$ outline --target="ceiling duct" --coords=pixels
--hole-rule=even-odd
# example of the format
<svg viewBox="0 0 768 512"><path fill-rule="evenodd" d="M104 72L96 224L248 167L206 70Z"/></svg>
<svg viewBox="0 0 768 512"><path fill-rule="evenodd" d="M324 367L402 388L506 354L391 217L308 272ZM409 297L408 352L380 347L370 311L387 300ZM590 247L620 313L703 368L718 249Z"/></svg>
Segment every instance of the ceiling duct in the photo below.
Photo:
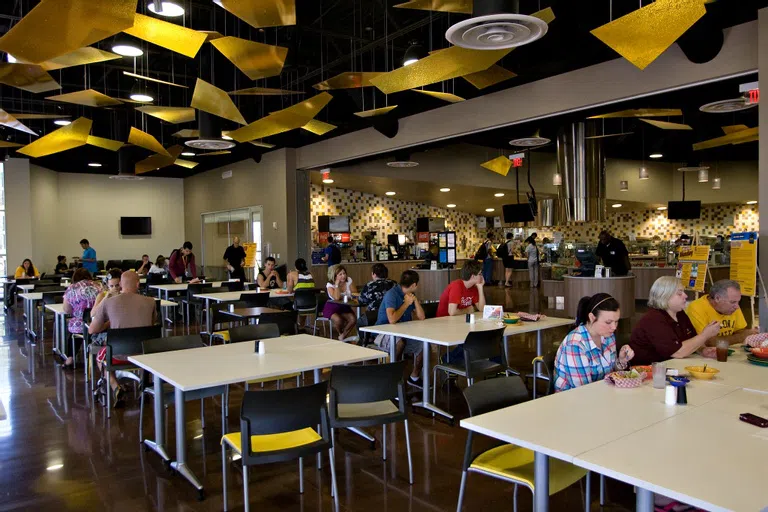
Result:
<svg viewBox="0 0 768 512"><path fill-rule="evenodd" d="M135 173L135 165L136 161L135 154L136 151L135 146L125 146L118 151L118 174L110 176L108 178L113 179L127 181L138 181L146 179L142 176L137 176Z"/></svg>
<svg viewBox="0 0 768 512"><path fill-rule="evenodd" d="M552 227L564 224L565 219L561 218L562 210L559 206L557 199L542 199L538 201L538 212L536 216L536 225L544 227Z"/></svg>
<svg viewBox="0 0 768 512"><path fill-rule="evenodd" d="M217 151L230 149L236 145L233 141L222 139L221 122L221 118L212 114L201 110L197 110L199 133L198 139L186 141L185 145L198 149Z"/></svg>
<svg viewBox="0 0 768 512"><path fill-rule="evenodd" d="M604 221L606 213L606 203L605 198L606 178L605 157L601 139L586 139L586 129L583 121L560 128L557 138L557 159L558 173L562 176L563 184L559 189L559 202L560 214L563 221L583 222Z"/></svg>
<svg viewBox="0 0 768 512"><path fill-rule="evenodd" d="M548 25L544 20L533 16L519 14L519 0L473 0L473 17L455 24L447 30L445 36L447 40L457 46L479 50L495 50L512 48L530 43L542 37L547 33Z"/></svg>
<svg viewBox="0 0 768 512"><path fill-rule="evenodd" d="M689 60L694 63L699 64L705 63L711 61L718 55L722 48L724 41L723 31L712 14L708 13L701 18L677 40L678 45Z"/></svg>

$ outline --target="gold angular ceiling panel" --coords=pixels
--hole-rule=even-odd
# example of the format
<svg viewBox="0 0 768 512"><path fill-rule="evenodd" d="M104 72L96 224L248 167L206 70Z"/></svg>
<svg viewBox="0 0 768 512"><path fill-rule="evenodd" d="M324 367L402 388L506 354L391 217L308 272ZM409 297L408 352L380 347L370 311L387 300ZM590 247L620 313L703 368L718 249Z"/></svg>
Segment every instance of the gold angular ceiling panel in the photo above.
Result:
<svg viewBox="0 0 768 512"><path fill-rule="evenodd" d="M122 58L120 55L109 52L92 47L85 47L46 61L39 64L41 68L47 71L62 69L75 66L93 64Z"/></svg>
<svg viewBox="0 0 768 512"><path fill-rule="evenodd" d="M157 118L172 124L176 124L190 122L194 121L196 117L195 109L190 107L173 107L151 106L143 106L141 107L137 107L136 110Z"/></svg>
<svg viewBox="0 0 768 512"><path fill-rule="evenodd" d="M16 117L0 109L0 126L4 126L36 136L38 136L38 134L29 128L19 121L18 121Z"/></svg>
<svg viewBox="0 0 768 512"><path fill-rule="evenodd" d="M212 40L211 44L247 76L252 80L276 76L281 73L288 53L288 48L269 45L235 37L228 36Z"/></svg>
<svg viewBox="0 0 768 512"><path fill-rule="evenodd" d="M664 130L694 130L690 125L663 121L644 119L639 120L651 125Z"/></svg>
<svg viewBox="0 0 768 512"><path fill-rule="evenodd" d="M186 56L191 58L195 57L207 38L206 34L171 23L136 13L133 27L123 30L125 33Z"/></svg>
<svg viewBox="0 0 768 512"><path fill-rule="evenodd" d="M329 93L324 92L282 110L273 113L229 134L235 140L242 143L271 136L304 126L318 114L333 98Z"/></svg>
<svg viewBox="0 0 768 512"><path fill-rule="evenodd" d="M220 151L216 151L205 153L201 153L196 156L218 156L222 155L231 154L231 151L227 150L222 150Z"/></svg>
<svg viewBox="0 0 768 512"><path fill-rule="evenodd" d="M172 134L173 137L184 138L194 138L199 137L199 130L189 129L182 129Z"/></svg>
<svg viewBox="0 0 768 512"><path fill-rule="evenodd" d="M650 4L591 31L592 34L638 68L642 70L655 60L694 24L706 14L705 0L657 0Z"/></svg>
<svg viewBox="0 0 768 512"><path fill-rule="evenodd" d="M508 158L504 156L500 156L496 158L486 162L482 163L481 166L487 169L503 176L507 176L508 173L512 165L512 161Z"/></svg>
<svg viewBox="0 0 768 512"><path fill-rule="evenodd" d="M103 107L119 105L123 103L122 101L112 98L92 89L87 89L87 90L47 97L44 99L93 107Z"/></svg>
<svg viewBox="0 0 768 512"><path fill-rule="evenodd" d="M303 126L301 128L314 134L321 136L337 128L337 126L317 120L313 119Z"/></svg>
<svg viewBox="0 0 768 512"><path fill-rule="evenodd" d="M729 134L749 129L747 125L732 125L730 126L723 126L722 129L725 134ZM17 116L16 117L20 119L20 118L21 117Z"/></svg>
<svg viewBox="0 0 768 512"><path fill-rule="evenodd" d="M144 148L164 156L170 156L170 154L153 136L134 127L131 127L128 140L128 143Z"/></svg>
<svg viewBox="0 0 768 512"><path fill-rule="evenodd" d="M296 13L295 0L213 0L231 13L255 28L260 28L280 26L296 25Z"/></svg>
<svg viewBox="0 0 768 512"><path fill-rule="evenodd" d="M92 120L82 117L69 124L60 128L21 148L17 152L34 158L38 158L57 153L82 146L86 144L92 125Z"/></svg>
<svg viewBox="0 0 768 512"><path fill-rule="evenodd" d="M232 121L245 126L247 123L235 105L229 97L226 92L201 79L198 78L195 87L191 104L192 107L209 113Z"/></svg>
<svg viewBox="0 0 768 512"><path fill-rule="evenodd" d="M184 85L173 83L150 77L141 75L126 71L123 71L123 74L127 76L143 80L149 81L166 85L178 87L187 89L188 87Z"/></svg>
<svg viewBox="0 0 768 512"><path fill-rule="evenodd" d="M401 4L393 5L396 8L423 10L454 13L473 14L473 0L412 0Z"/></svg>
<svg viewBox="0 0 768 512"><path fill-rule="evenodd" d="M394 105L381 108L364 111L354 113L357 117L365 118L374 117L386 114L397 108L398 105Z"/></svg>
<svg viewBox="0 0 768 512"><path fill-rule="evenodd" d="M30 64L10 63L2 63L0 66L0 84L11 86L32 93L40 93L60 89L60 86L49 73L37 65Z"/></svg>
<svg viewBox="0 0 768 512"><path fill-rule="evenodd" d="M290 95L294 94L301 95L306 94L302 91L297 91L259 87L253 87L251 88L243 89L229 92L228 95L246 95L269 96Z"/></svg>
<svg viewBox="0 0 768 512"><path fill-rule="evenodd" d="M277 145L259 141L249 141L249 143L257 147L259 147L269 149L276 147L276 146Z"/></svg>
<svg viewBox="0 0 768 512"><path fill-rule="evenodd" d="M141 174L173 165L180 154L183 150L182 146L176 145L167 149L168 155L156 154L150 156L140 161L135 164L135 174Z"/></svg>
<svg viewBox="0 0 768 512"><path fill-rule="evenodd" d="M693 144L693 150L696 151L718 147L730 144L739 144L756 140L759 135L759 127L755 127L735 132L719 137Z"/></svg>
<svg viewBox="0 0 768 512"><path fill-rule="evenodd" d="M313 88L323 91L341 89L346 89L368 87L374 85L369 81L385 73L383 72L345 72L314 85Z"/></svg>
<svg viewBox="0 0 768 512"><path fill-rule="evenodd" d="M682 116L682 110L678 109L631 109L626 110L588 117L588 119L620 118L649 117L669 117Z"/></svg>
<svg viewBox="0 0 768 512"><path fill-rule="evenodd" d="M478 89L481 90L493 85L497 84L517 76L516 74L499 65L494 65L486 70L468 74L461 77Z"/></svg>
<svg viewBox="0 0 768 512"><path fill-rule="evenodd" d="M198 165L198 162L195 162L183 159L177 158L174 162L174 164L185 168L192 169Z"/></svg>
<svg viewBox="0 0 768 512"><path fill-rule="evenodd" d="M414 89L414 92L416 92L430 96L439 99L443 100L450 103L456 103L461 102L466 100L463 98L454 94L425 90Z"/></svg>
<svg viewBox="0 0 768 512"><path fill-rule="evenodd" d="M43 0L30 11L0 39L0 49L23 61L37 64L54 59L112 36L133 25L137 4L137 0L108 0L104 1L82 0Z"/></svg>
<svg viewBox="0 0 768 512"><path fill-rule="evenodd" d="M21 120L26 119L32 119L36 120L45 119L66 119L72 117L68 115L42 114L22 113L9 113L17 119Z"/></svg>
<svg viewBox="0 0 768 512"><path fill-rule="evenodd" d="M211 31L201 30L198 32L205 34L206 36L206 42L211 42L209 41L223 37L225 37L220 33L216 31Z"/></svg>
<svg viewBox="0 0 768 512"><path fill-rule="evenodd" d="M12 148L21 147L24 145L20 144L6 141L0 141L0 148Z"/></svg>
<svg viewBox="0 0 768 512"><path fill-rule="evenodd" d="M622 133L605 134L585 137L585 139L590 140L600 139L607 138L632 135L635 133L633 132L620 132Z"/></svg>
<svg viewBox="0 0 768 512"><path fill-rule="evenodd" d="M89 135L86 142L87 144L109 150L115 152L122 148L125 144L122 142L100 137L93 136Z"/></svg>

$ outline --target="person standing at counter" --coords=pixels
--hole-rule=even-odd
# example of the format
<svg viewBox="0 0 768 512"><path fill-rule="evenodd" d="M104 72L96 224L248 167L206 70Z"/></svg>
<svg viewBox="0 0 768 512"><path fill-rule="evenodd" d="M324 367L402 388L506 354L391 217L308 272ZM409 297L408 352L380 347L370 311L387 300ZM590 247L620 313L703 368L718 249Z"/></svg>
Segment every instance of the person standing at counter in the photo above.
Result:
<svg viewBox="0 0 768 512"><path fill-rule="evenodd" d="M530 284L531 288L537 288L539 284L539 252L535 240L537 235L534 231L526 240L527 245L525 251L529 273Z"/></svg>
<svg viewBox="0 0 768 512"><path fill-rule="evenodd" d="M229 273L229 279L238 279L242 282L246 282L244 268L246 256L246 253L244 249L240 244L240 237L234 236L232 244L225 251L223 258Z"/></svg>
<svg viewBox="0 0 768 512"><path fill-rule="evenodd" d="M632 331L629 344L635 354L634 365L646 365L667 360L671 358L684 358L695 352L719 332L720 325L715 319L705 325L702 331L699 335L685 312L684 312L687 296L679 280L673 276L663 276L656 280L650 290L648 302L649 310L638 322Z"/></svg>
<svg viewBox="0 0 768 512"><path fill-rule="evenodd" d="M747 336L757 333L757 329L747 329L747 323L739 305L741 298L741 292L739 283L731 280L719 280L712 285L708 295L703 296L689 304L686 312L697 332L703 334L708 325L713 321L717 321L720 327L719 332L708 338L707 345L713 345L715 338L727 340L731 345L743 343Z"/></svg>
<svg viewBox="0 0 768 512"><path fill-rule="evenodd" d="M372 280L365 284L360 293L358 300L359 303L366 306L368 312L376 312L379 308L386 293L398 284L395 281L388 278L388 269L383 263L375 263L372 268Z"/></svg>
<svg viewBox="0 0 768 512"><path fill-rule="evenodd" d="M620 240L614 237L607 231L603 230L599 235L599 242L595 254L601 261L603 265L610 268L614 276L624 276L628 275L630 268L629 254L624 243Z"/></svg>
<svg viewBox="0 0 768 512"><path fill-rule="evenodd" d="M508 287L514 286L511 281L513 275L514 265L514 261L513 232L507 233L505 242L499 245L496 252L497 256L502 258L503 265L505 270L505 286Z"/></svg>
<svg viewBox="0 0 768 512"><path fill-rule="evenodd" d="M350 297L356 292L352 279L347 276L346 268L342 265L338 265L328 268L328 282L325 286L330 300L325 303L323 310L323 317L330 319L335 329L339 336L339 341L353 341L351 334L356 325L356 316L350 307L345 304L341 304L331 301L343 301L345 296ZM358 337L354 337L354 341L357 341Z"/></svg>
<svg viewBox="0 0 768 512"><path fill-rule="evenodd" d="M328 267L340 264L342 259L341 250L335 242L332 236L328 236L327 240L328 244L324 251L325 255L321 258L323 262L327 262Z"/></svg>
<svg viewBox="0 0 768 512"><path fill-rule="evenodd" d="M492 278L493 264L493 257L495 253L495 249L493 243L494 236L493 232L488 232L485 240L478 249L475 255L474 260L482 262L482 270L484 279L486 283L490 283Z"/></svg>

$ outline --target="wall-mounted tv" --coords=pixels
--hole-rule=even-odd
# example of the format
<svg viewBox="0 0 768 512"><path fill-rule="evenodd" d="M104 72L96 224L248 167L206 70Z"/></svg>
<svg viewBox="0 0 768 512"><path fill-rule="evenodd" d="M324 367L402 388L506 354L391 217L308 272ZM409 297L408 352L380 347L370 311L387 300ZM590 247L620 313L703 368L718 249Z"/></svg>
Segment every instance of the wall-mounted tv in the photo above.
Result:
<svg viewBox="0 0 768 512"><path fill-rule="evenodd" d="M124 236L149 235L152 233L151 226L151 217L120 217L120 234Z"/></svg>
<svg viewBox="0 0 768 512"><path fill-rule="evenodd" d="M523 203L517 204L502 205L504 222L506 223L529 222L534 220L534 216L529 203Z"/></svg>
<svg viewBox="0 0 768 512"><path fill-rule="evenodd" d="M699 219L701 216L701 201L669 201L667 212L668 219Z"/></svg>

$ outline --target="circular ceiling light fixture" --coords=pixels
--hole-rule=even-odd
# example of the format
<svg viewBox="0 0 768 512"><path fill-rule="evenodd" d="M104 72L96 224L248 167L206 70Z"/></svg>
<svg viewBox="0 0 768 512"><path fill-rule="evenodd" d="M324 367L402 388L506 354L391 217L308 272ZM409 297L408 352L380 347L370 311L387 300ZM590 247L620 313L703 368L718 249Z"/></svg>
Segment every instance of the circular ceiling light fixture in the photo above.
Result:
<svg viewBox="0 0 768 512"><path fill-rule="evenodd" d="M131 93L130 98L132 100L137 102L146 103L150 103L154 101L153 97L145 93Z"/></svg>
<svg viewBox="0 0 768 512"><path fill-rule="evenodd" d="M221 138L224 140L230 141L234 139L233 138L223 133L222 134Z"/></svg>
<svg viewBox="0 0 768 512"><path fill-rule="evenodd" d="M477 12L483 4L475 2L474 17L457 23L448 28L445 34L446 39L454 45L476 50L493 50L513 48L534 42L544 36L548 30L548 24L538 17L512 13ZM487 2L492 10L499 10L491 4L495 2Z"/></svg>
<svg viewBox="0 0 768 512"><path fill-rule="evenodd" d="M441 187L440 192L450 192L451 190L450 188L444 187L446 188L442 188Z"/></svg>
<svg viewBox="0 0 768 512"><path fill-rule="evenodd" d="M751 200L746 202L747 205L753 205L758 203L759 202L755 200Z"/></svg>
<svg viewBox="0 0 768 512"><path fill-rule="evenodd" d="M651 153L649 156L649 158L654 159L658 159L663 158L663 154L661 153Z"/></svg>
<svg viewBox="0 0 768 512"><path fill-rule="evenodd" d="M509 144L513 146L524 147L537 147L549 144L551 141L551 139L545 137L541 137L538 130L534 135L530 137L526 137L510 140Z"/></svg>
<svg viewBox="0 0 768 512"><path fill-rule="evenodd" d="M221 124L221 118L198 109L197 113L199 134L198 138L185 141L185 145L189 147L201 150L218 151L230 149L236 146L235 142L231 140L223 140L220 122Z"/></svg>
<svg viewBox="0 0 768 512"><path fill-rule="evenodd" d="M71 121L63 119L57 119L59 120L55 120L54 123L55 124L59 126L66 126L71 124Z"/></svg>
<svg viewBox="0 0 768 512"><path fill-rule="evenodd" d="M385 192L385 195L388 196L392 196L396 195L396 192L392 191L389 191Z"/></svg>
<svg viewBox="0 0 768 512"><path fill-rule="evenodd" d="M126 57L137 57L142 56L144 52L138 47L134 45L130 44L126 42L120 42L112 45L112 51L117 54Z"/></svg>
<svg viewBox="0 0 768 512"><path fill-rule="evenodd" d="M178 17L184 15L185 11L183 7L173 2L167 1L157 2L160 4L161 10L156 10L154 1L150 0L147 7L149 11L157 15L167 17Z"/></svg>
<svg viewBox="0 0 768 512"><path fill-rule="evenodd" d="M613 209L614 208L621 208L623 205L620 203L616 203L611 205Z"/></svg>
<svg viewBox="0 0 768 512"><path fill-rule="evenodd" d="M121 173L114 175L109 176L109 179L112 179L122 181L140 181L146 178L143 176L138 176L134 174L125 173Z"/></svg>
<svg viewBox="0 0 768 512"><path fill-rule="evenodd" d="M485 211L488 212L493 212L496 210L493 208L486 208Z"/></svg>
<svg viewBox="0 0 768 512"><path fill-rule="evenodd" d="M419 163L411 160L410 155L406 153L400 153L395 155L394 161L387 162L387 166L395 168L408 168L415 167L419 165Z"/></svg>
<svg viewBox="0 0 768 512"><path fill-rule="evenodd" d="M181 156L192 157L196 156L196 153L187 151L181 153Z"/></svg>
<svg viewBox="0 0 768 512"><path fill-rule="evenodd" d="M715 114L722 113L727 113L740 111L749 109L757 106L757 103L750 103L748 99L743 97L717 101L703 105L698 109L702 112Z"/></svg>
<svg viewBox="0 0 768 512"><path fill-rule="evenodd" d="M415 63L419 60L428 56L429 55L426 49L420 44L416 41L412 41L410 47L406 51L403 58L402 65L404 66L408 66Z"/></svg>
<svg viewBox="0 0 768 512"><path fill-rule="evenodd" d="M87 166L97 168L99 167L102 167L102 163L92 162L87 164L89 165Z"/></svg>
<svg viewBox="0 0 768 512"><path fill-rule="evenodd" d="M667 210L667 206L661 206L656 208L658 211L662 211Z"/></svg>
<svg viewBox="0 0 768 512"><path fill-rule="evenodd" d="M495 192L494 197L504 197L505 195L505 193L504 193L498 192L500 193L496 193Z"/></svg>
<svg viewBox="0 0 768 512"><path fill-rule="evenodd" d="M456 204L447 204L447 206L446 204L447 208L455 208L456 206Z"/></svg>

